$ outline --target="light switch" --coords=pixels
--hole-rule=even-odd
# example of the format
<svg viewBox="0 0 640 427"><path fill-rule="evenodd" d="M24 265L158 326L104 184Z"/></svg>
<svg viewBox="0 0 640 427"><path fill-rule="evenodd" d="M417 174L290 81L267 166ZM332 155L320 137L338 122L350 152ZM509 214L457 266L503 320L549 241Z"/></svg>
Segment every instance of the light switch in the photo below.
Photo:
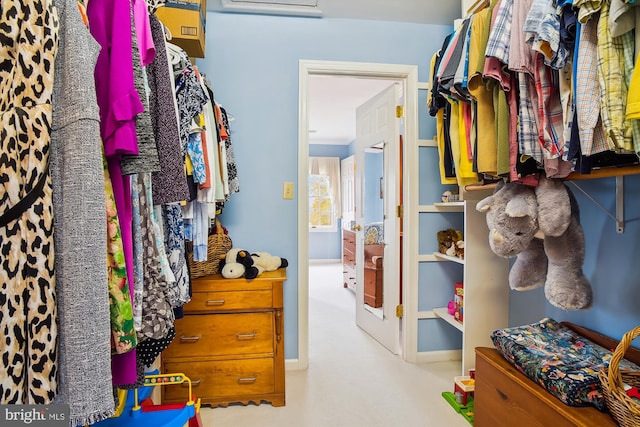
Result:
<svg viewBox="0 0 640 427"><path fill-rule="evenodd" d="M283 199L292 200L294 197L294 183L292 182L284 182L283 185Z"/></svg>

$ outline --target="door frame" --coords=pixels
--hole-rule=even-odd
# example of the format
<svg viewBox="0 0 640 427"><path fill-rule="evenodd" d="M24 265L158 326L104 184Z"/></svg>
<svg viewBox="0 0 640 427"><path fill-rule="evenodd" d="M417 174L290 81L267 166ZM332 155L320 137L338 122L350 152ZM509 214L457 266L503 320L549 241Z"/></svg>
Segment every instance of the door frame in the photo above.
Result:
<svg viewBox="0 0 640 427"><path fill-rule="evenodd" d="M418 210L408 208L417 206L418 202L411 195L417 195L418 164L416 152L418 137L418 65L410 65L332 61L331 61L299 60L299 67L298 182L298 351L297 366L288 366L293 369L307 369L309 361L309 258L308 200L309 112L308 104L309 76L317 75L363 77L402 80L404 91L404 126L402 131L405 147L403 151L403 175L404 213L403 225L405 230L417 229L417 215L407 214ZM417 283L414 265L418 250L416 233L405 233L401 243L404 256L402 270L403 283L402 288L403 301L417 301ZM405 307L401 331L401 359L411 362L416 362L418 332L416 315Z"/></svg>

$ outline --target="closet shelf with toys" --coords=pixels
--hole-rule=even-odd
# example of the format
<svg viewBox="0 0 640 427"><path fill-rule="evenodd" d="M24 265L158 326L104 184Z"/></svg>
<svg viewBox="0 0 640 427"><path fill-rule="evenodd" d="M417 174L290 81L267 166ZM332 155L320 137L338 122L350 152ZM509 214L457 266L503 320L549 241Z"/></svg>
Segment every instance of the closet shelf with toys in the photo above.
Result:
<svg viewBox="0 0 640 427"><path fill-rule="evenodd" d="M508 260L494 256L489 246L487 237L489 232L485 223L484 214L476 210L476 205L482 197L489 195L490 191L477 191L466 193L462 188L461 201L436 202L419 206L421 215L428 215L428 221L424 221L425 226L435 230L450 229L461 232L463 244L463 253L447 255L438 246L438 240L434 237L432 243L421 249L422 255L418 256L422 267L430 278L426 287L426 296L420 300L429 301L430 307L421 308L418 314L419 319L428 322L444 322L427 324L428 330L441 328L441 332L434 332L433 340L441 333L448 333L447 328L451 327L456 331L451 333L454 337L459 334L461 344L458 349L425 351L424 356L432 360L444 357L448 359L461 359L461 374L466 375L475 365L474 347L491 345L489 341L490 331L508 325L509 291L507 282ZM455 300L456 284L459 284L460 308L463 307L464 317L460 316L456 319L454 306L450 312L447 301ZM429 341L428 346L437 347L436 341ZM431 245L437 249L429 251Z"/></svg>

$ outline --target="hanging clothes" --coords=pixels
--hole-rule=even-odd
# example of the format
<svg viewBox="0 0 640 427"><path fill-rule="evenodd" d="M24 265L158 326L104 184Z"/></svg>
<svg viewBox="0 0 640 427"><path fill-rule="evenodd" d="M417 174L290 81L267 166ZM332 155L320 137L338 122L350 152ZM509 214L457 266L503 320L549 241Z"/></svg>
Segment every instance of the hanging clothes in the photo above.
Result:
<svg viewBox="0 0 640 427"><path fill-rule="evenodd" d="M151 201L151 178L149 174L139 174L133 176L132 191L134 198L134 211L138 212L140 222L134 229L134 240L140 244L141 252L134 251L141 259L143 268L142 277L144 283L142 299L142 318L141 327L138 333L139 339L143 341L148 338L159 339L165 337L173 326L174 314L167 295L168 281L162 270L161 257L157 244L156 233L152 220L153 215Z"/></svg>
<svg viewBox="0 0 640 427"><path fill-rule="evenodd" d="M148 40L144 37L150 30L146 5L143 5L144 1L138 0L132 4L137 5L133 12L131 27L133 79L135 89L145 109L135 116L135 125L138 153L134 155L128 154L124 155L121 161L121 168L124 175L155 172L160 170L159 156L154 136L150 113L148 106L148 99L146 87L146 72L142 67L150 62L155 54L155 50L152 40ZM139 16L143 13L147 16L146 20ZM141 51L144 56L143 60Z"/></svg>
<svg viewBox="0 0 640 427"><path fill-rule="evenodd" d="M184 172L184 159L182 155L179 128L177 116L173 80L168 59L164 31L162 25L155 15L150 15L150 24L156 51L155 59L147 68L150 91L149 105L156 144L158 149L160 165L160 171L152 173L152 190L153 204L158 205L183 201L189 198L186 176Z"/></svg>
<svg viewBox="0 0 640 427"><path fill-rule="evenodd" d="M2 308L0 319L1 343L0 404L49 404L55 396L58 388L58 362L57 349L58 331L55 289L52 190L52 183L49 168L50 144L50 128L52 120L52 96L55 58L58 50L58 13L50 0L36 0L26 3L16 0L1 0L3 37L0 41L0 130L0 224L0 304Z"/></svg>
<svg viewBox="0 0 640 427"><path fill-rule="evenodd" d="M96 196L104 193L103 161L98 109L94 81L92 75L100 48L83 22L75 0L53 0L60 14L60 46L55 65L51 151L50 166L53 184L53 193L55 238L56 294L59 330L59 375L58 394L53 403L70 405L69 426L85 426L109 417L115 412L112 388L111 357L110 309L106 303L109 297L107 283L113 283L117 290L113 298L129 297L118 288L119 280L109 281L107 262L107 207L104 198ZM122 321L118 340L126 341L126 325ZM132 308L130 304L117 311L125 313Z"/></svg>
<svg viewBox="0 0 640 427"><path fill-rule="evenodd" d="M95 79L97 100L100 111L101 134L112 183L121 230L127 272L128 282L133 283L132 203L129 176L123 176L120 164L123 154L138 154L135 117L145 109L134 86L133 74L122 73L122 70L132 70L131 2L100 0L91 0L87 6L87 14L91 33L102 48L98 57L94 74ZM114 355L112 359L112 370L114 385L135 384L138 379L135 350L127 353Z"/></svg>
<svg viewBox="0 0 640 427"><path fill-rule="evenodd" d="M229 190L225 199L227 202L230 198L229 195L240 192L239 179L233 146L231 139L231 131L229 117L225 109L221 107L220 108L222 115L222 121L223 125L227 130L228 136L225 141L226 168L228 187Z"/></svg>
<svg viewBox="0 0 640 427"><path fill-rule="evenodd" d="M638 31L634 33L640 9L631 6L624 0L493 0L489 7L466 18L437 55L443 58L435 69L433 89L448 100L453 110L451 119L469 116L465 111L455 111L466 99L465 78L473 107L470 123L462 128L447 127L451 132L452 153L472 152L475 173L505 177L512 181L535 186L543 169L548 177L563 178L575 170L585 174L595 167L620 166L639 163L640 123L629 110L628 101L637 112L637 85L632 76L636 66ZM485 162L484 149L495 142L495 171ZM468 44L462 43L465 23L471 21ZM440 113L444 106L438 105L429 115L436 117L447 117L446 112ZM457 58L468 58L467 76L461 63L456 64ZM482 39L488 21L490 30L487 42ZM448 172L443 162L440 173L444 178ZM462 170L455 170L460 184ZM495 123L495 129L489 129L485 123ZM437 130L447 128L438 121ZM489 106L493 108L493 119L490 114Z"/></svg>

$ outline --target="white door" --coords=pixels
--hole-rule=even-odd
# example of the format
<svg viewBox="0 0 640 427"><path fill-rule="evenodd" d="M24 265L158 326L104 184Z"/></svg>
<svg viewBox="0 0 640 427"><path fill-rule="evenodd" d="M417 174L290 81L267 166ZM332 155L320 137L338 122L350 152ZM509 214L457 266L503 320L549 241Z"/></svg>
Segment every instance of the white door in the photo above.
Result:
<svg viewBox="0 0 640 427"><path fill-rule="evenodd" d="M341 160L341 184L342 206L342 227L345 228L350 229L352 221L355 221L355 156L352 155Z"/></svg>
<svg viewBox="0 0 640 427"><path fill-rule="evenodd" d="M356 175L356 205L355 212L356 250L356 324L396 355L399 351L400 320L396 315L396 307L399 303L400 283L400 268L398 220L395 210L399 203L399 155L400 123L396 116L396 108L400 99L400 83L390 83L392 85L356 109L356 149L355 153ZM381 308L365 302L364 280L365 260L365 230L371 229L375 223L382 223L383 266L382 303Z"/></svg>

